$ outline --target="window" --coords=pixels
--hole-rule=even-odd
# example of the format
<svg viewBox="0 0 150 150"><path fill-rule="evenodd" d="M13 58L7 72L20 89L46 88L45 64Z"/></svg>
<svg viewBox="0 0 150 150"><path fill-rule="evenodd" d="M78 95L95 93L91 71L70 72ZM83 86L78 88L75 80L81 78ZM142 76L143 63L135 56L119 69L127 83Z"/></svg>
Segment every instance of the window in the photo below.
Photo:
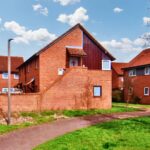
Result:
<svg viewBox="0 0 150 150"><path fill-rule="evenodd" d="M128 95L132 95L133 93L133 87L129 87L128 90Z"/></svg>
<svg viewBox="0 0 150 150"><path fill-rule="evenodd" d="M8 93L8 88L2 88L2 93ZM10 92L13 93L15 92L15 89L14 88L10 88Z"/></svg>
<svg viewBox="0 0 150 150"><path fill-rule="evenodd" d="M2 73L2 78L4 79L8 79L8 73Z"/></svg>
<svg viewBox="0 0 150 150"><path fill-rule="evenodd" d="M144 87L144 94L145 96L149 96L149 87Z"/></svg>
<svg viewBox="0 0 150 150"><path fill-rule="evenodd" d="M94 86L93 89L93 95L94 97L98 97L102 96L102 87L100 86Z"/></svg>
<svg viewBox="0 0 150 150"><path fill-rule="evenodd" d="M102 60L102 70L111 70L111 61L109 60Z"/></svg>
<svg viewBox="0 0 150 150"><path fill-rule="evenodd" d="M2 88L2 93L7 93L8 92L8 88Z"/></svg>
<svg viewBox="0 0 150 150"><path fill-rule="evenodd" d="M144 72L145 75L150 75L150 67L145 67Z"/></svg>
<svg viewBox="0 0 150 150"><path fill-rule="evenodd" d="M19 79L19 75L18 74L14 74L14 79Z"/></svg>
<svg viewBox="0 0 150 150"><path fill-rule="evenodd" d="M129 76L136 76L136 69L131 69L133 70L129 70Z"/></svg>

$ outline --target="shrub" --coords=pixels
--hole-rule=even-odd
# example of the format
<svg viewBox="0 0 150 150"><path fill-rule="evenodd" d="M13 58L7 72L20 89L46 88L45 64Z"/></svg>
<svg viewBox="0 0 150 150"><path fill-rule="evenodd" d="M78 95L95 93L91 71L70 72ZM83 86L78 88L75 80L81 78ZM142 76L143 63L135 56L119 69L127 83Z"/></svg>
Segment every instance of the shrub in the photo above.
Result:
<svg viewBox="0 0 150 150"><path fill-rule="evenodd" d="M123 102L123 91L119 90L113 90L112 95L112 101L115 102Z"/></svg>
<svg viewBox="0 0 150 150"><path fill-rule="evenodd" d="M141 100L142 99L137 96L133 96L132 103L137 104L139 104Z"/></svg>

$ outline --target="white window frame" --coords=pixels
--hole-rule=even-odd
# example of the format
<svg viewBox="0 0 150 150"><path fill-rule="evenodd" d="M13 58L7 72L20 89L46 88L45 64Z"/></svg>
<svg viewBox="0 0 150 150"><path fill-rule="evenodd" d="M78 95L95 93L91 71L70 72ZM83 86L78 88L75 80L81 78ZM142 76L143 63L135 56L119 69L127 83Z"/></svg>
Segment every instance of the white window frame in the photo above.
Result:
<svg viewBox="0 0 150 150"><path fill-rule="evenodd" d="M2 93L8 93L8 88L2 88ZM10 88L10 92L13 93L15 92L15 88Z"/></svg>
<svg viewBox="0 0 150 150"><path fill-rule="evenodd" d="M14 74L14 79L18 80L19 78L19 74Z"/></svg>
<svg viewBox="0 0 150 150"><path fill-rule="evenodd" d="M2 93L8 93L8 88L2 88Z"/></svg>
<svg viewBox="0 0 150 150"><path fill-rule="evenodd" d="M150 91L149 87L144 87L144 92L144 96L149 96L150 95ZM145 90L148 89L148 93L147 94Z"/></svg>
<svg viewBox="0 0 150 150"><path fill-rule="evenodd" d="M144 72L145 75L150 75L150 67L145 67ZM148 69L148 70L147 69ZM148 72L147 71L148 71Z"/></svg>
<svg viewBox="0 0 150 150"><path fill-rule="evenodd" d="M102 60L102 70L111 70L111 60ZM107 62L109 63L109 68L104 68L104 63Z"/></svg>
<svg viewBox="0 0 150 150"><path fill-rule="evenodd" d="M2 75L2 79L8 79L8 73L7 72L3 72ZM3 74L7 74L7 78L5 75Z"/></svg>
<svg viewBox="0 0 150 150"><path fill-rule="evenodd" d="M133 70L129 70L129 75L130 77L135 76L136 76L137 72L136 73L136 69L131 69ZM135 70L135 75L134 73Z"/></svg>

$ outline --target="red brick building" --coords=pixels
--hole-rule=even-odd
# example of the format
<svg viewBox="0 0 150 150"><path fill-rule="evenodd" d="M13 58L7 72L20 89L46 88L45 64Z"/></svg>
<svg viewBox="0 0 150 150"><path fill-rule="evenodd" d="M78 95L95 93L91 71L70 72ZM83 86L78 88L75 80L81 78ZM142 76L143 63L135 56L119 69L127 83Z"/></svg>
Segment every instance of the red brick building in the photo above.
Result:
<svg viewBox="0 0 150 150"><path fill-rule="evenodd" d="M95 40L92 36L84 27L79 24L77 24L55 40L42 49L31 57L20 66L18 67L20 76L19 82L25 93L41 92L42 106L46 109L58 109L89 108L111 108L111 93L112 89L111 68L111 62L114 58L100 43Z"/></svg>
<svg viewBox="0 0 150 150"><path fill-rule="evenodd" d="M0 56L0 93L6 93L8 90L8 72L7 74L8 70L7 68L8 62L8 57L6 56ZM11 65L12 63L11 68L11 89L12 93L14 90L14 86L16 86L19 82L19 72L16 68L22 64L23 62L23 58L21 57L11 57Z"/></svg>
<svg viewBox="0 0 150 150"><path fill-rule="evenodd" d="M112 65L112 89L115 90L123 90L124 78L122 67L123 69L127 64L127 63L113 62Z"/></svg>
<svg viewBox="0 0 150 150"><path fill-rule="evenodd" d="M127 101L137 101L141 100L140 103L146 104L150 104L150 49L145 49L147 50L143 50L142 52L129 62L129 63L124 69L124 99Z"/></svg>

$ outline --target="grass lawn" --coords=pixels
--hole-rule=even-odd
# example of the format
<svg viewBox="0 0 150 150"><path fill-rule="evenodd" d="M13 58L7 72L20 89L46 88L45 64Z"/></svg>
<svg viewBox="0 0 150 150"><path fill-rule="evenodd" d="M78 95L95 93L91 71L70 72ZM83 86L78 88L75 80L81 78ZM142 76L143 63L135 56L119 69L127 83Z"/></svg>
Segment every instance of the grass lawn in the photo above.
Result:
<svg viewBox="0 0 150 150"><path fill-rule="evenodd" d="M35 150L149 150L150 148L150 117L142 117L140 118L129 119L121 120L117 120L100 124L96 125L73 132L62 136L55 139L51 141L49 141L41 145L34 149Z"/></svg>
<svg viewBox="0 0 150 150"><path fill-rule="evenodd" d="M128 107L137 108L150 108L150 105L136 104L128 104ZM119 103L113 102L113 106L121 106L126 107L126 103Z"/></svg>
<svg viewBox="0 0 150 150"><path fill-rule="evenodd" d="M91 110L73 110L57 111L51 111L37 112L28 112L20 113L21 116L26 117L31 117L33 118L33 122L28 122L17 125L11 125L9 126L0 124L0 134L1 134L12 131L17 129L39 124L53 121L54 119L55 121L54 114L63 115L69 117L75 117L89 115L101 114L105 114L118 112L122 112L135 111L139 109L128 107L130 108L126 108L124 104L118 103L120 104L114 103L112 109L108 110L97 110L99 109Z"/></svg>

